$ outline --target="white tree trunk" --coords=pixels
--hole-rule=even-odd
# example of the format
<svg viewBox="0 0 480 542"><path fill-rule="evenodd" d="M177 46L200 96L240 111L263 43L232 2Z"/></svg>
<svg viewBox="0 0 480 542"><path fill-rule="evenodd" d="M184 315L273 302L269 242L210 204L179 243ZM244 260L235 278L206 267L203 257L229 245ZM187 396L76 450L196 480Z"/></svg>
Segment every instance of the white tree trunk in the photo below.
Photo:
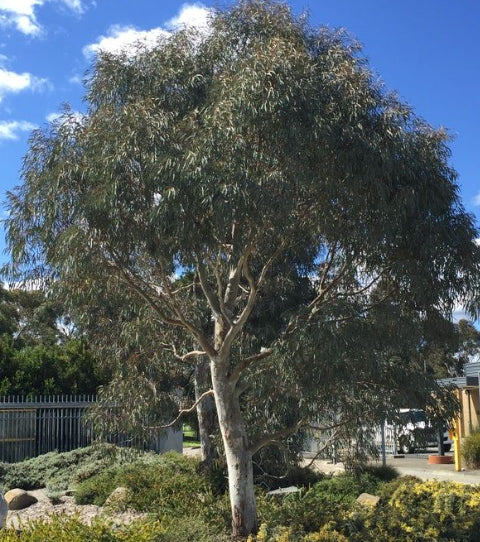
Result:
<svg viewBox="0 0 480 542"><path fill-rule="evenodd" d="M245 537L252 533L256 533L258 529L258 523L257 510L254 492L252 458L238 398L232 385L228 379L228 360L215 359L211 362L212 381L219 424L224 446L228 472L229 490L232 518L232 533L234 537Z"/></svg>
<svg viewBox="0 0 480 542"><path fill-rule="evenodd" d="M217 424L215 414L215 406L213 397L208 396L198 403L196 407L197 413L200 443L201 441L202 462L210 469L212 469L213 463L217 456L214 443L214 435L217 429ZM203 358L198 360L195 366L195 377L194 381L195 387L195 398L197 402L201 395L211 388L211 380L209 363L207 359Z"/></svg>

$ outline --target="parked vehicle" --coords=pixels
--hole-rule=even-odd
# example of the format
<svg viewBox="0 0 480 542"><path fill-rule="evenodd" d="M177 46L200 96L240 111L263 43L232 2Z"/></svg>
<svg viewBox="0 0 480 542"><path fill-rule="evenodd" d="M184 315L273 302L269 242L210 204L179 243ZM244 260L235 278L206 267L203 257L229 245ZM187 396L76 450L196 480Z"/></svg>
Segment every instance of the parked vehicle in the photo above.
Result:
<svg viewBox="0 0 480 542"><path fill-rule="evenodd" d="M401 421L398 425L398 449L400 453L413 453L417 450L421 450L430 447L438 446L438 428L433 426L428 422L424 411L420 409L401 409L400 413ZM443 428L442 434L445 453L450 451L453 443L446 428Z"/></svg>

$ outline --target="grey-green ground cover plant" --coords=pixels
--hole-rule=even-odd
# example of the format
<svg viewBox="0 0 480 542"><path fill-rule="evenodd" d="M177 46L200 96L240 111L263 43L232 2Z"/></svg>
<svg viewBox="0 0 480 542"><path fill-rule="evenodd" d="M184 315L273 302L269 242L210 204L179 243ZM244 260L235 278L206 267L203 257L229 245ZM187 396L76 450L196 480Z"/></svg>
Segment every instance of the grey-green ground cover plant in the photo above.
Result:
<svg viewBox="0 0 480 542"><path fill-rule="evenodd" d="M16 487L27 490L46 487L55 488L56 492L66 489L114 464L133 461L139 454L134 450L124 449L108 444L97 444L82 448L79 448L69 452L52 452L45 454L16 463L0 463L0 485L5 491Z"/></svg>

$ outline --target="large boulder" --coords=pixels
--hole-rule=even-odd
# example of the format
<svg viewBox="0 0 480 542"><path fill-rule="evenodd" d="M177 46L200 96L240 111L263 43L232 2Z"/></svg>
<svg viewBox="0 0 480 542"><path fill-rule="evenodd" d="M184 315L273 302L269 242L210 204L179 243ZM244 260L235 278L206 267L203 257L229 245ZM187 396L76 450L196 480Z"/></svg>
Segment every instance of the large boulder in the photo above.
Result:
<svg viewBox="0 0 480 542"><path fill-rule="evenodd" d="M105 506L110 507L116 509L121 509L125 507L128 500L130 494L128 488L120 486L116 488L108 497L105 502Z"/></svg>
<svg viewBox="0 0 480 542"><path fill-rule="evenodd" d="M4 496L9 510L20 510L28 507L37 502L37 498L30 494L26 491L18 488L8 491Z"/></svg>
<svg viewBox="0 0 480 542"><path fill-rule="evenodd" d="M365 506L375 507L378 503L380 499L380 497L366 493L363 493L357 498L357 502Z"/></svg>

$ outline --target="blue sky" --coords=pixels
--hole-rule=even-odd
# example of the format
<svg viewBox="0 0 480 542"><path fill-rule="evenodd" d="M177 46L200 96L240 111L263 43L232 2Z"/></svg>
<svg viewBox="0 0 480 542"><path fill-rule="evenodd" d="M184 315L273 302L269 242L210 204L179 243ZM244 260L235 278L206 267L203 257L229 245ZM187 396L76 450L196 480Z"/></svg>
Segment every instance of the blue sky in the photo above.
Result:
<svg viewBox="0 0 480 542"><path fill-rule="evenodd" d="M346 27L363 45L371 66L385 82L387 87L398 92L401 98L411 104L419 115L435 126L445 126L455 138L452 142L452 163L459 173L461 194L465 207L480 218L480 85L480 2L473 0L454 2L450 0L347 0L293 1L289 4L297 14L308 10L312 24ZM19 171L31 128L44 124L58 112L62 103L69 102L75 110L83 110L81 79L99 47L116 47L136 38L151 39L160 32L170 31L180 24L204 24L206 8L219 4L208 0L201 3L185 3L166 0L0 0L0 200L5 201L5 192L19 183ZM3 236L0 232L0 251L3 247Z"/></svg>

